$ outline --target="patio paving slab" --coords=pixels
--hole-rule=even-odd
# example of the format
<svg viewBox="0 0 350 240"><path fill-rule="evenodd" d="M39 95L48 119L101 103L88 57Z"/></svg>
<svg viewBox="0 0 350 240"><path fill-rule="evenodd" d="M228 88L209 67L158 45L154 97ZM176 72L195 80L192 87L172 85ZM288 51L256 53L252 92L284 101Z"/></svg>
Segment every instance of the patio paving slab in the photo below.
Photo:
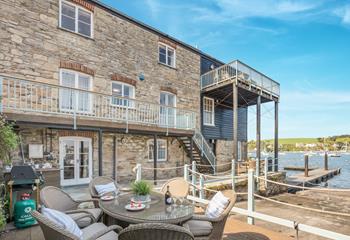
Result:
<svg viewBox="0 0 350 240"><path fill-rule="evenodd" d="M225 232L223 240L289 240L294 239L287 236L261 227L250 225L241 221L233 219L234 218L229 218L225 227ZM45 240L41 230L39 226L29 227L31 228L21 229L17 229L0 235L0 240Z"/></svg>

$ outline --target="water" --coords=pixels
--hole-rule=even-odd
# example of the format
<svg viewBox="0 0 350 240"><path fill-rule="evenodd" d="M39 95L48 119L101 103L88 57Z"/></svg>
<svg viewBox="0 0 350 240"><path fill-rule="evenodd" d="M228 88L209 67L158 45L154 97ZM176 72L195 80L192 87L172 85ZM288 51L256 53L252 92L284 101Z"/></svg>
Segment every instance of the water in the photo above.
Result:
<svg viewBox="0 0 350 240"><path fill-rule="evenodd" d="M329 169L341 168L341 174L334 177L327 181L329 188L346 188L350 189L350 154L340 154L340 157L329 157L328 162ZM283 170L284 166L299 166L304 167L304 153L288 152L290 153L283 153L279 155L279 170ZM309 168L324 168L324 156L317 154L309 156ZM302 173L299 171L287 171L287 176L299 173Z"/></svg>

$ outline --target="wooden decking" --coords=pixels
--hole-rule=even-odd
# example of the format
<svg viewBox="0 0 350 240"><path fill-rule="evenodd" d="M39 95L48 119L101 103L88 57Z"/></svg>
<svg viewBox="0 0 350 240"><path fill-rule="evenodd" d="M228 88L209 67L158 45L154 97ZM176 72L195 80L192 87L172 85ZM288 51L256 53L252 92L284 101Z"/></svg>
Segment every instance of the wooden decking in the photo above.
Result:
<svg viewBox="0 0 350 240"><path fill-rule="evenodd" d="M244 222L230 218L229 218L227 222L225 227L225 231L223 239L226 240L289 240L294 239L284 235L261 227L250 225ZM0 240L45 240L41 230L39 226L35 226L30 228L20 230L16 230L0 235Z"/></svg>
<svg viewBox="0 0 350 240"><path fill-rule="evenodd" d="M307 177L304 176L304 173L301 173L288 177L287 180L288 183L294 185L308 185L317 184L327 180L328 179L340 173L341 169L337 168L338 169L327 170L321 169L317 169L310 171L309 172Z"/></svg>

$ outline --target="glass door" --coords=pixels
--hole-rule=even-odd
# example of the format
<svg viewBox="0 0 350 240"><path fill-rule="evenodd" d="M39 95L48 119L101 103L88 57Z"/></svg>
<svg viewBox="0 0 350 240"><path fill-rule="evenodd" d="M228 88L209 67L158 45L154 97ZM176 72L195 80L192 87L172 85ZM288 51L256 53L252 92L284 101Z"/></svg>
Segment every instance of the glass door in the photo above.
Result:
<svg viewBox="0 0 350 240"><path fill-rule="evenodd" d="M165 92L161 92L160 95L160 125L174 128L176 125L176 95L171 93Z"/></svg>
<svg viewBox="0 0 350 240"><path fill-rule="evenodd" d="M60 155L61 177L61 186L84 184L88 183L91 179L92 175L92 150L91 139L86 138L74 137L61 137L60 140Z"/></svg>

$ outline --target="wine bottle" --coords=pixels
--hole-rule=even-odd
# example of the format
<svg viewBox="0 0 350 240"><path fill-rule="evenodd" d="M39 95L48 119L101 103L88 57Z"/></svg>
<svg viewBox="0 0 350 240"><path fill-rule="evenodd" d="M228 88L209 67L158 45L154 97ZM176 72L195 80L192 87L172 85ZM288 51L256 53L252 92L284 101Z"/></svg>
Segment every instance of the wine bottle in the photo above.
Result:
<svg viewBox="0 0 350 240"><path fill-rule="evenodd" d="M169 190L169 186L167 186L167 190L165 194L165 204L167 205L171 205L172 204L172 200L170 191Z"/></svg>

